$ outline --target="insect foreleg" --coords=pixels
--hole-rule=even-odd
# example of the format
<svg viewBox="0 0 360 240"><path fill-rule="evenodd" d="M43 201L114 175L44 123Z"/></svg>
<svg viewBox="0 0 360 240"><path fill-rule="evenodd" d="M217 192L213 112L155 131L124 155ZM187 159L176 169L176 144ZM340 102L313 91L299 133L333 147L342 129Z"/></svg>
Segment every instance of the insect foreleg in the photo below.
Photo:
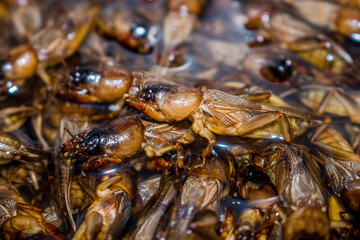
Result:
<svg viewBox="0 0 360 240"><path fill-rule="evenodd" d="M215 136L210 130L206 128L204 124L202 119L196 118L195 117L192 127L194 132L207 139L209 143L207 147L204 150L202 154L202 157L205 162L206 155L207 157L211 152L214 146L216 141ZM205 163L204 161L203 164Z"/></svg>

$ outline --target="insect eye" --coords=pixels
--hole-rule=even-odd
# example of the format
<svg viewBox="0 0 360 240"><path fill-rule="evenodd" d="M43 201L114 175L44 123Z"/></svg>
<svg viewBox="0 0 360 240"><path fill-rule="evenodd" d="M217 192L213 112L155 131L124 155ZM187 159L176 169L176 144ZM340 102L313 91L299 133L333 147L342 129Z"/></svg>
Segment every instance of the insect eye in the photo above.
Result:
<svg viewBox="0 0 360 240"><path fill-rule="evenodd" d="M147 87L149 88L143 89L142 94L143 98L147 101L155 101L156 93L158 92L154 91L156 90L151 88Z"/></svg>
<svg viewBox="0 0 360 240"><path fill-rule="evenodd" d="M72 82L75 86L78 86L80 84L85 84L88 77L92 72L87 68L81 67L77 68L76 67L75 71L71 72L69 75Z"/></svg>
<svg viewBox="0 0 360 240"><path fill-rule="evenodd" d="M172 88L172 86L163 84L158 84L154 85L150 85L144 89L142 91L142 97L147 101L151 101L155 102L156 98L156 96L159 92L164 91L169 92Z"/></svg>
<svg viewBox="0 0 360 240"><path fill-rule="evenodd" d="M100 150L100 137L99 132L95 130L96 131L91 131L83 135L82 140L84 140L80 142L80 147L87 151L88 152L99 152Z"/></svg>
<svg viewBox="0 0 360 240"><path fill-rule="evenodd" d="M251 177L252 176L255 174L256 174L256 170L254 166L250 165L249 166L248 165L246 169L247 171L247 175Z"/></svg>
<svg viewBox="0 0 360 240"><path fill-rule="evenodd" d="M263 77L268 80L272 82L283 82L288 80L292 77L293 73L293 69L292 62L290 59L278 59L274 61L272 65L265 66L260 69L260 72Z"/></svg>

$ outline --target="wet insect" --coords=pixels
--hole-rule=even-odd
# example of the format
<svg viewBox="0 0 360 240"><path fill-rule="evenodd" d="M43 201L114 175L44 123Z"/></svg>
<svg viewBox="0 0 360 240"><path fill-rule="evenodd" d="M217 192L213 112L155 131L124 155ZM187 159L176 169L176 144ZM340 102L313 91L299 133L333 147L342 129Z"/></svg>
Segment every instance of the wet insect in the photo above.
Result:
<svg viewBox="0 0 360 240"><path fill-rule="evenodd" d="M153 197L149 200L148 204L144 207L145 211L141 215L137 221L136 228L129 238L133 239L151 239L155 235L157 227L161 218L163 214L170 206L178 192L177 188L175 187L174 180L174 172L171 170L166 170L162 175L161 182L158 190L154 193Z"/></svg>
<svg viewBox="0 0 360 240"><path fill-rule="evenodd" d="M360 123L360 94L356 91L348 89L331 87L322 85L308 85L301 88L298 94L300 99L306 106L310 108L316 113L320 115L326 113L334 114L335 115L348 117L352 122L356 123Z"/></svg>
<svg viewBox="0 0 360 240"><path fill-rule="evenodd" d="M350 214L345 208L341 202L337 197L333 196L332 195L329 199L328 203L329 209L329 218L331 227L334 235L339 237L342 238L347 239L351 238L351 231L353 230L353 226L352 222L353 218Z"/></svg>
<svg viewBox="0 0 360 240"><path fill-rule="evenodd" d="M325 172L328 178L332 188L337 195L342 197L348 208L356 214L359 214L360 204L359 192L358 191L360 181L359 177L360 163L360 156L354 152L352 148L345 138L334 128L326 124L317 129L311 139L312 144L319 150L320 160L317 160L324 166Z"/></svg>
<svg viewBox="0 0 360 240"><path fill-rule="evenodd" d="M293 74L293 72L292 61L288 59L279 59L275 61L273 65L265 66L260 69L260 72L263 77L273 82L282 82L288 80Z"/></svg>
<svg viewBox="0 0 360 240"><path fill-rule="evenodd" d="M68 212L70 212L69 205L70 167L73 162L87 162L86 167L94 169L111 164L121 164L123 160L130 157L136 153L142 148L149 157L160 156L167 152L177 149L177 143L187 144L192 142L195 138L194 134L189 127L185 127L181 125L174 125L148 122L135 118L120 118L105 126L85 131L74 136L67 142L63 144L60 156L62 163L62 190Z"/></svg>
<svg viewBox="0 0 360 240"><path fill-rule="evenodd" d="M211 155L207 156L206 163L202 164L203 160L201 154L195 155L193 159L190 160L189 168L189 172L181 190L179 204L177 207L177 214L175 221L174 228L171 229L168 237L172 239L175 235L180 239L186 239L188 228L195 215L203 209L208 209L218 214L219 204L220 199L226 196L234 179L233 155L218 149L218 153L213 149Z"/></svg>
<svg viewBox="0 0 360 240"><path fill-rule="evenodd" d="M30 146L27 146L24 144L17 138L7 133L3 132L0 131L0 165L10 163L8 162L15 161L29 161L33 160L35 161L42 157L47 157L49 153L45 151L42 151L38 149L36 149Z"/></svg>
<svg viewBox="0 0 360 240"><path fill-rule="evenodd" d="M25 39L29 40L32 36L35 33L41 28L42 24L42 16L41 12L40 7L36 0L28 0L24 1L14 0L7 0L8 4L10 8L10 12L13 26L14 26L14 31L16 35L20 40Z"/></svg>
<svg viewBox="0 0 360 240"><path fill-rule="evenodd" d="M27 204L24 200L16 191L12 190L7 190L5 194L2 186L1 196L0 201L0 205L3 212L6 208L7 213L2 212L1 218L2 222L0 229L1 233L1 237L5 239L21 239L35 235L41 233L55 238L61 240L66 239L59 231L55 226L50 223L45 222L43 216L43 209L34 205Z"/></svg>
<svg viewBox="0 0 360 240"><path fill-rule="evenodd" d="M96 180L95 175L87 172L85 173L76 175L71 181L69 189L69 202L72 212L71 212L75 219L79 219L78 218L84 209L85 210L93 201L97 199L95 193L95 188ZM53 203L55 206L53 211L60 216L65 210L66 212L66 207L62 199L61 191L60 176L56 170L57 175L56 173L55 177L56 177L51 186L51 192L54 196Z"/></svg>
<svg viewBox="0 0 360 240"><path fill-rule="evenodd" d="M255 233L259 238L262 235L267 235L270 230L272 229L274 224L283 224L286 219L286 213L282 206L276 189L269 178L260 168L250 164L254 161L251 159L250 163L242 162L243 165L240 165L240 169L237 176L237 182L239 182L238 189L241 198L247 200L252 209L245 210L240 214L239 219L240 223L236 225L235 234L239 239L245 239L251 236Z"/></svg>
<svg viewBox="0 0 360 240"><path fill-rule="evenodd" d="M281 46L294 52L301 58L310 63L316 66L337 74L347 72L355 71L354 62L353 58L338 44L334 41L322 34L317 32L311 27L305 23L293 17L289 14L280 12L272 16L269 23L263 24L258 33L257 41L267 39L271 42L279 43Z"/></svg>
<svg viewBox="0 0 360 240"><path fill-rule="evenodd" d="M61 158L68 164L74 161L82 161L92 156L100 156L105 155L114 161L119 163L124 159L129 157L136 153L139 149L144 149L146 153L149 157L160 156L166 152L176 149L175 143L190 143L194 140L194 136L191 130L184 125L179 124L175 125L149 122L135 118L121 118L113 121L111 124L83 132L76 135L70 140L63 145L61 152Z"/></svg>
<svg viewBox="0 0 360 240"><path fill-rule="evenodd" d="M287 218L284 230L284 239L290 239L299 238L298 236L308 237L313 236L317 236L321 239L329 239L329 224L326 205L325 190L322 185L321 179L319 171L312 171L303 163L312 156L308 149L299 146L282 143L270 145L264 152L266 165L265 166L266 172L275 186L281 199L289 204L287 207L289 214Z"/></svg>
<svg viewBox="0 0 360 240"><path fill-rule="evenodd" d="M252 30L259 29L263 24L267 24L269 22L270 18L275 12L276 8L276 4L274 2L268 1L263 1L259 0L261 1L247 1L242 11L247 20L248 21L244 24L246 28Z"/></svg>
<svg viewBox="0 0 360 240"><path fill-rule="evenodd" d="M51 85L51 79L46 72L46 68L57 64L74 53L85 38L93 24L94 18L97 12L97 8L85 4L78 4L77 6L66 14L58 18L52 19L52 21L48 21L47 25L31 37L29 44L15 48L11 51L7 61L1 65L2 78L9 80L26 79L35 74L39 75L47 85Z"/></svg>
<svg viewBox="0 0 360 240"><path fill-rule="evenodd" d="M277 202L278 201L277 197L277 193L275 188L272 184L268 176L264 173L255 167L250 165L246 167L246 169L240 173L244 173L238 175L245 178L241 182L238 188L241 197L245 199L251 201L255 201L250 205L258 206L264 208L267 206Z"/></svg>
<svg viewBox="0 0 360 240"><path fill-rule="evenodd" d="M339 32L344 35L355 40L357 40L360 33L359 20L360 22L360 9L352 7L348 7L339 5L338 4L326 1L310 1L307 0L303 1L292 1L291 3L299 12L303 17L312 23L323 28L328 29Z"/></svg>
<svg viewBox="0 0 360 240"><path fill-rule="evenodd" d="M0 110L0 126L2 131L6 132L10 132L18 129L25 123L28 118L36 114L37 112L36 108L31 107L22 106L18 107L11 107Z"/></svg>
<svg viewBox="0 0 360 240"><path fill-rule="evenodd" d="M257 97L263 100L262 94L246 94L238 96L228 94L224 92L212 89L204 90L173 85L157 84L155 85L150 85L141 91L138 95L130 96L126 99L126 103L130 106L138 110L143 112L152 119L162 122L173 122L188 119L192 121L192 128L194 132L205 138L209 141L209 145L203 152L204 157L209 154L215 143L215 134L233 136L241 136L255 138L267 138L273 136L281 137L288 141L297 136L302 135L311 124L309 117L304 113L299 112L290 108L278 107L258 103L248 99L255 100Z"/></svg>
<svg viewBox="0 0 360 240"><path fill-rule="evenodd" d="M164 51L169 52L181 43L185 41L190 35L195 28L198 18L196 16L202 12L206 4L207 0L198 0L194 1L184 0L172 0L168 2L168 7L169 11L165 17L164 22L164 35L163 39L164 43ZM167 54L163 54L163 58L167 57ZM160 62L165 62L165 60L161 58Z"/></svg>
<svg viewBox="0 0 360 240"><path fill-rule="evenodd" d="M112 103L121 100L124 94L128 92L132 84L132 74L126 69L119 67L95 66L84 66L75 68L75 70L70 72L68 78L67 82L64 83L65 86L60 89L57 94L58 98L74 102L83 103Z"/></svg>
<svg viewBox="0 0 360 240"><path fill-rule="evenodd" d="M353 60L347 52L336 44L336 43L328 41L329 40L313 37L303 37L296 40L287 44L288 49L295 52L299 57L312 64L323 69L339 74L346 72L350 72L351 67L353 63Z"/></svg>
<svg viewBox="0 0 360 240"><path fill-rule="evenodd" d="M108 239L117 238L118 236L124 228L131 215L132 201L136 192L136 188L135 184L136 178L135 170L129 168L115 173L108 176L104 176L101 183L97 186L96 193L98 199L93 202L87 211L84 222L80 225L79 229L75 232L73 239L82 239L86 238L97 239Z"/></svg>
<svg viewBox="0 0 360 240"><path fill-rule="evenodd" d="M110 36L116 39L121 45L134 52L142 54L150 54L154 48L159 39L159 27L149 19L146 18L124 4L112 4L106 6L101 10L96 22L98 31L102 35Z"/></svg>
<svg viewBox="0 0 360 240"><path fill-rule="evenodd" d="M235 234L237 239L245 239L250 238L253 236L259 237L260 239L261 234L261 230L263 229L265 224L261 215L261 212L257 209L245 209L245 210L241 212L240 216L238 218L238 228L235 229Z"/></svg>
<svg viewBox="0 0 360 240"><path fill-rule="evenodd" d="M158 239L225 240L274 239L360 239L359 221L360 213L360 150L359 45L360 0L253 0L249 1L219 0L143 0L109 1L0 0L0 239Z"/></svg>

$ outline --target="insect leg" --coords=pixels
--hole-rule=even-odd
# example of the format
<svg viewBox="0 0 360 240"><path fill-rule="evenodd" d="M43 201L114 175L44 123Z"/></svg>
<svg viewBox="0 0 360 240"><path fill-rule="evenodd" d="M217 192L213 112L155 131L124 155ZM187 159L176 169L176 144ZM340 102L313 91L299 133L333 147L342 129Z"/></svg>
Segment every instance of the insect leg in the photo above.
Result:
<svg viewBox="0 0 360 240"><path fill-rule="evenodd" d="M51 86L51 84L52 82L50 77L46 71L45 66L41 64L38 64L36 71L37 74L43 81L47 86Z"/></svg>
<svg viewBox="0 0 360 240"><path fill-rule="evenodd" d="M248 133L258 129L277 120L283 116L282 113L278 112L264 112L266 113L261 113L253 117L248 119L245 123L237 125L236 128L237 134L240 136L246 135Z"/></svg>
<svg viewBox="0 0 360 240"><path fill-rule="evenodd" d="M112 177L109 179L101 183L97 186L97 192L102 192L108 190L109 187L115 183L119 181L123 178L120 174L119 176L116 176Z"/></svg>
<svg viewBox="0 0 360 240"><path fill-rule="evenodd" d="M77 176L76 179L77 182L80 186L92 199L94 202L97 198L96 193L85 183L83 181L81 178L82 177Z"/></svg>
<svg viewBox="0 0 360 240"><path fill-rule="evenodd" d="M99 233L101 229L103 220L101 215L100 214L96 212L93 212L89 214L85 220L85 224L81 224L80 228L78 230L73 238L74 240L81 239L77 236L87 236L89 240L90 239L94 236L97 236Z"/></svg>
<svg viewBox="0 0 360 240"><path fill-rule="evenodd" d="M153 157L158 156L156 157L162 156L162 155L175 149L176 148L172 145L168 145L163 147L157 148L151 145L147 145L144 149L148 157Z"/></svg>
<svg viewBox="0 0 360 240"><path fill-rule="evenodd" d="M320 115L323 114L325 109L329 102L332 97L333 97L334 93L333 91L328 91L323 98L320 103L316 108L317 109L314 109L315 112Z"/></svg>
<svg viewBox="0 0 360 240"><path fill-rule="evenodd" d="M194 132L207 139L209 143L207 147L204 150L202 154L203 161L206 161L205 160L206 156L208 156L211 152L214 146L216 141L215 136L212 132L205 127L202 119L196 119L195 117L192 127ZM204 165L205 162L203 162Z"/></svg>
<svg viewBox="0 0 360 240"><path fill-rule="evenodd" d="M104 156L96 157L90 157L86 164L83 165L83 169L88 170L92 170L97 169L104 166L117 165L121 164L123 161L123 159L109 157L108 155L102 155Z"/></svg>
<svg viewBox="0 0 360 240"><path fill-rule="evenodd" d="M283 132L284 138L286 142L291 142L291 140L293 137L293 136L290 124L288 119L283 113L281 119L281 124Z"/></svg>
<svg viewBox="0 0 360 240"><path fill-rule="evenodd" d="M352 121L356 123L360 123L360 108L358 104L350 97L341 92L337 91L334 91L334 95L344 107L348 115L351 120Z"/></svg>
<svg viewBox="0 0 360 240"><path fill-rule="evenodd" d="M251 93L241 94L241 97L246 99L246 100L258 102L264 101L268 101L270 98L271 97L272 97L270 93L265 92L263 93Z"/></svg>
<svg viewBox="0 0 360 240"><path fill-rule="evenodd" d="M184 156L183 149L182 145L178 142L177 144L176 142L175 148L176 146L177 156L178 167L181 168L187 168L187 166L184 166L183 159L185 158Z"/></svg>

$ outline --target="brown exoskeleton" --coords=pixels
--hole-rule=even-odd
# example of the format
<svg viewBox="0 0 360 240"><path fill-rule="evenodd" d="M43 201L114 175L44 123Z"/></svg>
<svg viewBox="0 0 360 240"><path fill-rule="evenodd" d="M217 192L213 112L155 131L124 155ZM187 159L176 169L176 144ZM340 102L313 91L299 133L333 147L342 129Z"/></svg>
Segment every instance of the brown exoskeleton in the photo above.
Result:
<svg viewBox="0 0 360 240"><path fill-rule="evenodd" d="M42 178L40 173L43 168L45 162L51 154L46 151L38 149L33 147L16 137L7 133L0 131L0 166L3 165L0 172L3 177L5 177L8 182L18 186L26 185L31 186L36 190L40 189L39 188L39 180Z"/></svg>
<svg viewBox="0 0 360 240"><path fill-rule="evenodd" d="M304 133L311 124L309 117L305 114L290 108L272 106L263 104L248 100L249 99L256 100L257 97L263 99L262 94L246 94L237 96L213 89L202 90L174 85L157 84L155 85L150 85L144 89L136 96L129 96L126 100L127 104L143 112L152 119L162 122L173 122L188 119L193 122L192 127L193 131L208 140L209 144L203 153L203 157L209 154L215 143L215 134L233 136L241 136L255 138L282 137L287 141L291 141L291 139Z"/></svg>
<svg viewBox="0 0 360 240"><path fill-rule="evenodd" d="M60 232L53 224L44 222L42 214L44 209L31 205L17 203L16 206L17 211L17 215L12 217L8 219L2 224L1 229L1 236L7 239L19 239L41 233L46 235L51 236L59 240L66 239Z"/></svg>
<svg viewBox="0 0 360 240"><path fill-rule="evenodd" d="M276 188L279 194L281 200L288 203L287 208L288 215L283 232L285 239L296 239L316 237L318 239L329 239L329 222L327 214L326 193L320 177L319 169L314 170L303 163L308 161L312 156L311 152L304 147L285 143L273 144L266 148L264 152L265 160L265 171L269 176Z"/></svg>
<svg viewBox="0 0 360 240"><path fill-rule="evenodd" d="M196 154L190 161L189 166L189 171L180 193L177 209L177 215L173 223L173 227L167 237L171 239L176 236L179 239L186 239L188 230L196 214L204 210L209 210L217 215L219 214L220 200L228 194L233 183L235 174L233 162L234 160L232 155L225 150L219 149L213 149L207 158L205 164L202 164L203 159L200 153Z"/></svg>
<svg viewBox="0 0 360 240"><path fill-rule="evenodd" d="M196 27L198 20L198 15L204 10L207 0L169 0L168 3L168 12L164 19L163 29L164 35L163 33L164 50L160 57L159 64L161 66L166 67L170 66L169 56L175 57L174 56L171 51L173 50L187 39Z"/></svg>
<svg viewBox="0 0 360 240"><path fill-rule="evenodd" d="M345 116L350 118L351 122L360 123L360 92L349 89L337 88L328 86L320 85L308 85L301 88L298 94L301 102L318 114L328 113L333 114L339 116Z"/></svg>
<svg viewBox="0 0 360 240"><path fill-rule="evenodd" d="M177 124L155 123L135 118L124 118L115 120L111 123L105 126L82 132L74 136L67 142L63 145L60 156L68 165L74 161L84 161L93 156L101 156L106 155L106 157L120 164L126 158L130 157L140 149L144 149L148 157L160 156L165 153L176 149L176 142L187 144L192 142L195 137L193 132L185 125Z"/></svg>
<svg viewBox="0 0 360 240"><path fill-rule="evenodd" d="M255 41L265 41L264 38L268 41L279 43L281 46L294 52L301 58L310 63L316 66L337 74L346 72L350 72L357 69L354 66L354 61L350 55L338 44L329 38L315 30L307 24L299 20L287 13L280 13L273 14L269 22L261 26Z"/></svg>
<svg viewBox="0 0 360 240"><path fill-rule="evenodd" d="M20 46L11 51L10 55L6 61L0 66L0 75L1 79L10 80L25 80L36 73L50 86L51 80L45 70L49 66L56 65L74 53L85 38L92 27L95 16L98 10L96 7L90 5L78 4L76 7L63 16L49 20L46 26L31 37L29 44Z"/></svg>
<svg viewBox="0 0 360 240"><path fill-rule="evenodd" d="M184 41L191 33L195 27L197 19L197 15L201 13L207 1L205 0L170 0L168 3L169 12L164 20L164 38L165 50L169 50L173 48L177 45Z"/></svg>
<svg viewBox="0 0 360 240"><path fill-rule="evenodd" d="M5 132L10 132L20 128L26 121L29 117L34 115L37 111L36 109L32 107L21 106L19 107L11 107L0 110L0 128Z"/></svg>
<svg viewBox="0 0 360 240"><path fill-rule="evenodd" d="M241 214L240 218L240 223L235 230L235 234L240 238L245 239L254 234L260 235L271 230L275 224L282 225L286 219L285 210L281 207L279 198L275 187L267 175L258 168L252 165L244 165L242 170L239 171L238 180L240 183L238 186L238 190L242 198L248 201L249 205L254 209L250 209Z"/></svg>
<svg viewBox="0 0 360 240"><path fill-rule="evenodd" d="M169 207L178 192L177 188L175 187L174 180L174 171L168 170L163 173L158 191L156 191L152 198L151 198L146 206L145 206L143 211L137 222L135 230L130 235L130 239L151 239L154 237L158 224L161 219L163 214Z"/></svg>
<svg viewBox="0 0 360 240"><path fill-rule="evenodd" d="M336 31L350 38L354 37L354 39L358 41L358 37L360 33L360 9L352 7L342 6L338 4L332 2L326 1L317 1L304 0L300 1L291 1L291 3L305 19L314 24L321 27Z"/></svg>
<svg viewBox="0 0 360 240"><path fill-rule="evenodd" d="M326 124L324 124L318 128L312 137L311 142L319 151L319 155L322 160L317 161L324 165L325 173L328 178L333 190L335 194L342 198L348 208L357 216L360 214L360 203L359 190L360 178L359 174L360 170L360 155L354 153L353 149L344 137L334 128Z"/></svg>
<svg viewBox="0 0 360 240"><path fill-rule="evenodd" d="M54 82L59 82L58 87L54 87L57 96L47 105L44 115L43 128L46 132L46 136L49 141L53 142L58 131L62 132L65 127L70 129L70 131L81 131L86 129L97 123L98 120L111 119L119 115L123 109L124 99L124 94L128 92L133 82L133 75L127 70L118 66L110 66L104 62L94 65L79 66L74 69L69 70L63 69L56 74L54 78ZM61 134L61 138L65 135Z"/></svg>
<svg viewBox="0 0 360 240"><path fill-rule="evenodd" d="M73 227L75 230L75 225L71 217L69 194L71 169L70 168L72 163L81 161L83 162L87 161L86 167L95 168L108 164L120 164L125 159L130 157L142 149L146 152L146 155L150 157L159 156L176 149L178 143L187 144L192 142L196 137L189 127L182 125L176 125L149 122L135 118L120 118L107 125L82 132L74 136L62 146L60 156L62 163L61 169L62 181L62 193L64 200Z"/></svg>
<svg viewBox="0 0 360 240"><path fill-rule="evenodd" d="M11 17L15 32L16 36L20 39L27 38L25 39L30 39L32 35L40 29L42 25L42 17L38 1L34 0L6 0L10 8Z"/></svg>
<svg viewBox="0 0 360 240"><path fill-rule="evenodd" d="M116 239L124 228L131 215L132 201L136 192L136 175L135 170L130 168L118 171L109 175L103 177L102 182L97 186L96 193L98 199L91 204L88 210L83 223L82 223L72 239L76 240L89 239Z"/></svg>
<svg viewBox="0 0 360 240"><path fill-rule="evenodd" d="M353 217L346 209L343 203L335 196L331 196L328 200L329 216L330 224L332 231L332 235L337 236L338 236L338 239L351 239L350 236L351 232L353 228Z"/></svg>
<svg viewBox="0 0 360 240"><path fill-rule="evenodd" d="M34 205L28 205L25 201L15 189L7 186L2 185L0 189L0 214L0 225L1 223L0 232L0 237L4 239L20 239L35 235L41 233L46 235L51 236L59 240L65 239L64 237L54 225L50 223L44 221L43 213L43 209Z"/></svg>
<svg viewBox="0 0 360 240"><path fill-rule="evenodd" d="M159 27L155 25L153 26L149 25L150 19L147 19L134 10L125 5L120 3L114 4L108 4L101 10L96 22L98 27L98 31L102 34L113 37L122 45L128 49L137 53L144 54L148 54L152 52L154 48L154 45L158 42L159 34Z"/></svg>
<svg viewBox="0 0 360 240"><path fill-rule="evenodd" d="M70 181L69 186L69 201L70 207L72 211L72 215L75 215L75 219L77 219L81 212L87 208L93 201L97 199L95 193L96 175L86 172L81 173L83 174L78 174ZM51 202L53 205L52 213L56 215L60 216L66 211L66 207L64 201L62 201L61 185L60 182L61 181L58 169L56 167L55 172L55 178L51 187L51 194L54 196ZM60 225L64 224L65 216L59 217Z"/></svg>
<svg viewBox="0 0 360 240"><path fill-rule="evenodd" d="M17 138L7 133L3 132L0 131L0 165L6 164L12 161L18 161L35 160L39 159L39 158L48 156L49 153L31 147L24 144Z"/></svg>
<svg viewBox="0 0 360 240"><path fill-rule="evenodd" d="M126 69L119 67L97 66L81 66L70 72L64 87L60 88L57 94L59 99L80 103L112 103L121 100L124 94L128 92L132 84L132 74Z"/></svg>
<svg viewBox="0 0 360 240"><path fill-rule="evenodd" d="M182 7L186 9L183 11L187 11L190 13L199 14L202 12L207 0L172 0L168 1L168 8L173 11L176 10L180 11Z"/></svg>

